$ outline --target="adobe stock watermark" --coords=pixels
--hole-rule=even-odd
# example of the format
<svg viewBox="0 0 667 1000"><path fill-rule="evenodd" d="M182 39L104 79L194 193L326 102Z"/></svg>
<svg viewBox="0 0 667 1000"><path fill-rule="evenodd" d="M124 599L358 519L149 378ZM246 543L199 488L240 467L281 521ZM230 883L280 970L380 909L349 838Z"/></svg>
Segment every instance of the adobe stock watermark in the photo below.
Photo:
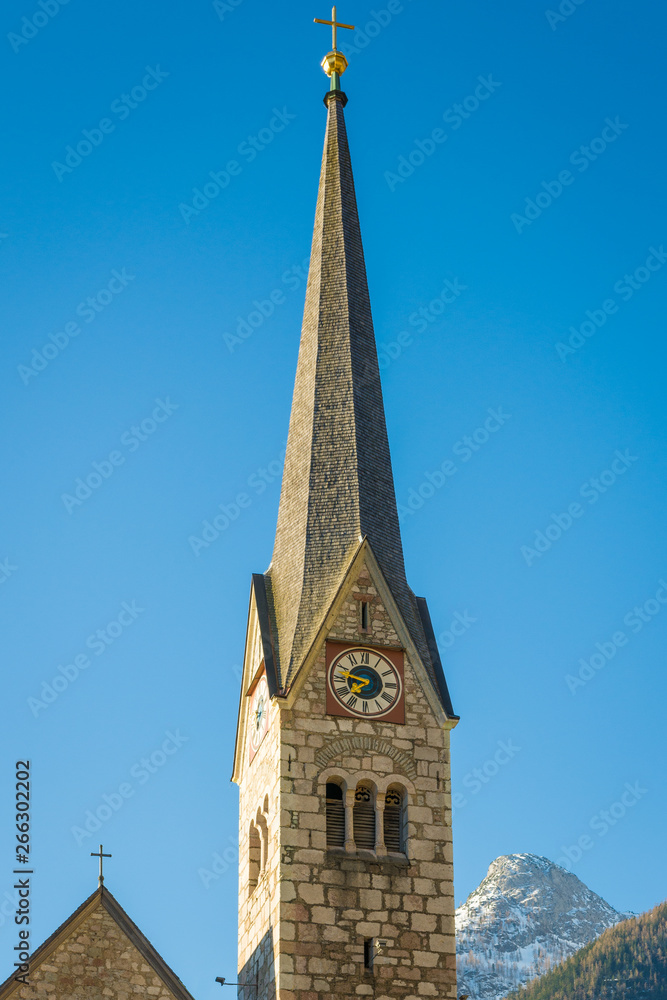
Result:
<svg viewBox="0 0 667 1000"><path fill-rule="evenodd" d="M212 5L220 21L224 21L225 17L232 13L239 6L245 1L243 0L213 0Z"/></svg>
<svg viewBox="0 0 667 1000"><path fill-rule="evenodd" d="M527 565L531 567L536 559L540 558L573 526L574 522L585 515L587 508L578 502L571 502L563 513L551 515L549 524L542 530L535 531L532 546L522 545L520 551ZM631 454L628 448L623 451L616 450L609 467L580 486L579 496L592 506L618 481L639 458Z"/></svg>
<svg viewBox="0 0 667 1000"><path fill-rule="evenodd" d="M108 117L103 117L93 129L82 129L82 138L77 141L75 146L69 144L65 149L64 162L53 161L51 165L60 184L66 175L72 173L97 148L102 145L108 135L112 134L116 128L116 122ZM135 85L129 93L123 93L111 103L110 112L119 121L125 121L137 107L145 101L150 92L154 91L170 74L162 70L158 64L155 68L148 66L140 84Z"/></svg>
<svg viewBox="0 0 667 1000"><path fill-rule="evenodd" d="M384 171L384 178L392 192L414 174L416 169L423 165L435 152L438 147L447 141L449 133L441 127L435 127L425 139L415 139L413 148L407 155L401 154L398 159L396 171ZM494 79L491 73L485 77L478 76L478 83L473 92L465 97L462 101L451 106L443 113L442 118L450 127L451 132L457 131L462 125L464 121L468 119L503 85Z"/></svg>
<svg viewBox="0 0 667 1000"><path fill-rule="evenodd" d="M12 891L5 890L0 903L0 929L9 920L10 924L15 927L15 917L18 911L20 898L18 889L13 884Z"/></svg>
<svg viewBox="0 0 667 1000"><path fill-rule="evenodd" d="M565 677L565 682L573 696L599 673L616 655L617 651L627 645L631 636L622 630L616 630L609 639L595 643L595 652L588 656L579 658L579 669L576 676L568 673ZM631 634L637 634L659 614L667 603L667 583L663 578L658 581L658 588L654 596L649 598L641 605L637 605L624 615L623 623Z"/></svg>
<svg viewBox="0 0 667 1000"><path fill-rule="evenodd" d="M562 362L566 362L569 355L573 355L606 324L608 318L618 312L619 304L615 299L607 298L598 309L586 310L586 318L578 327L570 326L570 336L566 344L560 341L555 344L555 350ZM630 301L637 291L641 290L657 271L661 270L667 260L664 246L660 245L657 249L651 246L644 264L639 266L630 274L626 273L614 283L613 289L623 303Z"/></svg>
<svg viewBox="0 0 667 1000"><path fill-rule="evenodd" d="M239 856L239 842L238 837L229 836L228 839L229 846L223 849L221 853L216 851L212 856L209 868L201 867L197 869L197 874L204 888L208 890L213 882L218 880L232 868L234 876L236 873L236 868Z"/></svg>
<svg viewBox="0 0 667 1000"><path fill-rule="evenodd" d="M18 571L18 566L17 566L10 562L10 558L7 557L0 561L0 585L6 583L8 579Z"/></svg>
<svg viewBox="0 0 667 1000"><path fill-rule="evenodd" d="M515 745L511 738L504 741L498 741L495 753L480 766L473 769L466 774L462 780L462 784L472 796L476 795L500 773L500 769L504 767L521 751L521 747ZM469 801L462 792L454 792L452 796L452 813L465 807Z"/></svg>
<svg viewBox="0 0 667 1000"><path fill-rule="evenodd" d="M101 802L92 810L86 810L82 824L71 826L70 831L78 845L97 834L101 827L113 817L135 793L138 787L145 785L151 777L163 768L169 759L179 751L183 744L189 742L190 737L182 735L178 728L175 733L170 730L165 732L165 738L159 747L147 756L143 757L130 768L129 777L133 780L121 782L117 790L101 795Z"/></svg>
<svg viewBox="0 0 667 1000"><path fill-rule="evenodd" d="M424 480L415 488L410 488L405 504L397 503L399 520L412 516L418 511L455 475L459 472L460 466L450 458L445 458L435 470L424 473ZM487 417L471 434L465 435L452 446L452 453L461 459L461 464L468 463L510 419L511 415L504 412L501 405L493 409L489 407Z"/></svg>
<svg viewBox="0 0 667 1000"><path fill-rule="evenodd" d="M17 889L12 886L12 892L5 890L0 901L0 929L9 920L14 927L14 920L18 906L19 900L19 894Z"/></svg>
<svg viewBox="0 0 667 1000"><path fill-rule="evenodd" d="M189 225L192 218L199 216L219 194L229 186L233 178L239 176L243 171L243 164L235 159L227 161L224 169L216 171L209 171L209 180L205 181L201 188L193 188L193 197L189 203L180 202L179 211L184 222ZM265 127L261 128L255 135L250 135L237 146L237 153L248 164L252 163L273 141L276 136L285 130L297 116L289 112L286 107L280 109L273 107L273 116Z"/></svg>
<svg viewBox="0 0 667 1000"><path fill-rule="evenodd" d="M566 187L570 187L576 181L576 175L567 169L559 172L556 180L541 182L541 189L533 199L526 198L523 213L512 213L509 218L520 236L526 227L531 226L563 193ZM607 150L629 126L623 123L617 115L613 121L609 118L605 118L605 125L600 135L594 138L586 145L581 145L570 154L569 162L581 174Z"/></svg>
<svg viewBox="0 0 667 1000"><path fill-rule="evenodd" d="M27 697L27 705L35 719L51 705L78 679L80 675L92 665L93 661L86 651L77 654L68 662L58 665L57 672L50 682L43 682L38 697ZM134 624L145 609L137 606L136 600L122 602L119 612L114 619L88 636L83 645L97 657L102 656L120 637L124 632Z"/></svg>
<svg viewBox="0 0 667 1000"><path fill-rule="evenodd" d="M566 22L568 18L572 16L586 0L561 0L557 11L549 9L545 11L545 16L552 31L555 31L559 24Z"/></svg>
<svg viewBox="0 0 667 1000"><path fill-rule="evenodd" d="M437 645L446 649L450 649L459 638L465 635L472 625L477 622L478 618L472 617L466 609L463 613L459 612L454 612L451 623L448 628L440 632L437 638Z"/></svg>
<svg viewBox="0 0 667 1000"><path fill-rule="evenodd" d="M236 318L237 323L234 334L225 332L223 338L230 353L240 346L274 314L276 308L286 303L287 297L284 288L290 291L296 291L307 282L309 265L309 261L306 257L301 264L293 265L281 274L281 286L275 287L264 299L252 301L253 309L245 316L239 315Z"/></svg>
<svg viewBox="0 0 667 1000"><path fill-rule="evenodd" d="M49 343L44 343L40 349L33 348L31 352L32 360L27 364L18 365L17 370L23 384L27 386L32 378L38 375L67 348L73 339L82 333L81 323L70 319L62 328L48 335ZM110 280L93 295L88 296L77 305L74 313L86 324L92 323L135 279L135 274L128 274L126 267L120 270L112 268Z"/></svg>
<svg viewBox="0 0 667 1000"><path fill-rule="evenodd" d="M75 509L82 506L104 482L110 479L118 468L126 463L126 456L120 449L112 449L104 459L92 462L92 470L83 477L76 477L73 493L62 493L61 498L67 512L71 515ZM143 443L153 436L160 425L166 422L180 405L171 402L168 396L163 400L159 398L155 400L156 405L149 415L123 433L120 438L120 445L130 453L137 451Z"/></svg>
<svg viewBox="0 0 667 1000"><path fill-rule="evenodd" d="M399 0L389 0L385 8L370 11L370 20L363 25L356 23L354 34L345 33L345 38L338 46L349 61L353 60L355 56L364 52L374 39L378 37L384 29L394 22L395 18L405 10L404 4Z"/></svg>
<svg viewBox="0 0 667 1000"><path fill-rule="evenodd" d="M218 504L219 513L202 522L200 535L190 535L188 539L192 552L198 557L203 549L207 549L224 534L231 525L238 520L242 512L252 506L254 498L263 495L270 486L279 479L282 473L286 447L284 447L278 457L269 462L266 466L257 468L247 479L246 486L252 493L239 491L231 502Z"/></svg>
<svg viewBox="0 0 667 1000"><path fill-rule="evenodd" d="M581 860L585 852L592 850L601 838L605 837L649 791L639 780L633 783L626 782L623 791L618 798L605 809L599 811L588 821L588 828L597 835L598 841L590 833L585 833L579 836L573 845L561 845L562 856L556 859L556 863L564 868L570 869Z"/></svg>
<svg viewBox="0 0 667 1000"><path fill-rule="evenodd" d="M407 323L418 334L425 332L430 326L442 321L442 317L448 306L453 305L464 291L468 290L469 286L462 284L459 278L445 279L442 289L429 303L410 314ZM413 334L407 330L403 330L391 341L377 344L378 362L381 371L386 370L406 349L414 344Z"/></svg>
<svg viewBox="0 0 667 1000"><path fill-rule="evenodd" d="M12 32L8 33L7 38L14 52L17 53L34 38L43 28L47 26L60 11L61 7L68 4L71 0L38 0L37 9L32 15L22 17L20 33Z"/></svg>

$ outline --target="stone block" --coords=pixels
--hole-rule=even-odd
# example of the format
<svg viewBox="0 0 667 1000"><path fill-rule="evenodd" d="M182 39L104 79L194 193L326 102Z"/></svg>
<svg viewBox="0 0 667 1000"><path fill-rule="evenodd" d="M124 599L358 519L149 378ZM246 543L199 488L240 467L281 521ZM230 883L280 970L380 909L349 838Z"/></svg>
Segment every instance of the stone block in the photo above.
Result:
<svg viewBox="0 0 667 1000"><path fill-rule="evenodd" d="M424 968L434 968L438 963L439 959L439 955L436 953L420 951L416 951L412 953L413 962L416 966L420 966Z"/></svg>
<svg viewBox="0 0 667 1000"><path fill-rule="evenodd" d="M321 885L312 883L301 883L297 885L297 894L306 904L324 904L324 890Z"/></svg>
<svg viewBox="0 0 667 1000"><path fill-rule="evenodd" d="M411 926L415 931L426 932L432 932L436 930L438 917L433 914L429 914L413 912L411 915Z"/></svg>
<svg viewBox="0 0 667 1000"><path fill-rule="evenodd" d="M376 889L369 889L363 888L359 890L359 899L360 907L365 910L374 909L379 909L382 907L383 895L381 891Z"/></svg>
<svg viewBox="0 0 667 1000"><path fill-rule="evenodd" d="M375 937L380 934L381 926L380 922L360 921L355 928L357 934L365 938Z"/></svg>

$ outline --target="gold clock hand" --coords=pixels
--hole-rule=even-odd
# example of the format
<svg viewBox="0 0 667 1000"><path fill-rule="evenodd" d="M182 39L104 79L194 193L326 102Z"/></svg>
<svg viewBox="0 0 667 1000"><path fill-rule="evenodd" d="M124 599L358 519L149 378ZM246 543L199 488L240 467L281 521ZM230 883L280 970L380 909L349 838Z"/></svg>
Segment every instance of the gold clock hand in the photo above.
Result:
<svg viewBox="0 0 667 1000"><path fill-rule="evenodd" d="M349 671L342 670L342 675L347 679L351 679L360 682L362 685L366 685L371 682L367 679L361 678L353 674Z"/></svg>

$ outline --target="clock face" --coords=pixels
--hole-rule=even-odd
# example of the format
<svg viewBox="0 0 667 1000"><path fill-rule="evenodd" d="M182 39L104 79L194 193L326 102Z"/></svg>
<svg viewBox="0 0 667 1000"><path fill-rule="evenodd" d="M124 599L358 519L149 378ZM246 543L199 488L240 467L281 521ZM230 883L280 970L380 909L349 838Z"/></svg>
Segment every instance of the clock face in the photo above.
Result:
<svg viewBox="0 0 667 1000"><path fill-rule="evenodd" d="M327 671L327 711L331 714L342 714L360 718L384 719L391 714L391 721L403 722L403 679L400 665L401 654L391 651L380 652L366 647L348 647L341 650L334 650Z"/></svg>
<svg viewBox="0 0 667 1000"><path fill-rule="evenodd" d="M252 760L263 739L268 727L269 693L266 678L263 674L257 683L252 694L251 699L248 723L250 758Z"/></svg>

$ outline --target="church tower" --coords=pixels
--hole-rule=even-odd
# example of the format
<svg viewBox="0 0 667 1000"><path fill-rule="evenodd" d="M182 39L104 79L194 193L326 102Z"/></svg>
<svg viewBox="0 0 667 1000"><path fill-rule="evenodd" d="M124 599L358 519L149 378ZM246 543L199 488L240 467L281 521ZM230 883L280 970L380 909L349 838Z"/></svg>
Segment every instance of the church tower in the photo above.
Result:
<svg viewBox="0 0 667 1000"><path fill-rule="evenodd" d="M240 788L239 935L240 1000L309 1000L361 996L384 1000L416 1000L425 996L456 998L449 736L458 719L453 712L426 602L413 594L406 579L360 228L344 116L347 99L339 84L347 60L336 48L334 7L334 47L322 63L332 82L325 99L327 122L303 322L273 557L266 573L253 575L233 775Z"/></svg>

